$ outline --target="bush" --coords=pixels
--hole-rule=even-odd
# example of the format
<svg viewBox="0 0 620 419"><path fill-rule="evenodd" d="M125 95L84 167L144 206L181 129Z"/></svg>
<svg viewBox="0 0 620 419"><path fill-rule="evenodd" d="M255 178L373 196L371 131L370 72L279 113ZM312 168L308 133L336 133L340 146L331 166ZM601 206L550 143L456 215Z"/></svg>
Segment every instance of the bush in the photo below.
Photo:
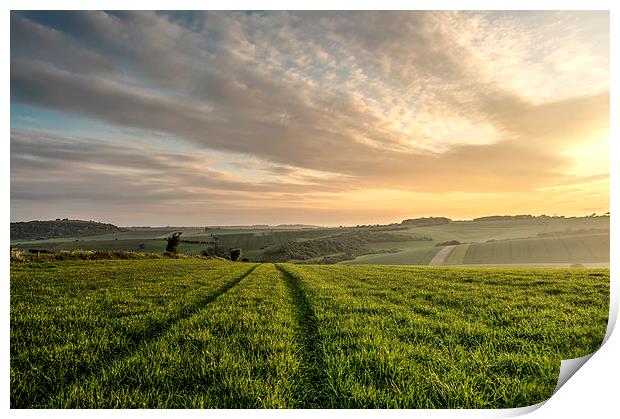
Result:
<svg viewBox="0 0 620 419"><path fill-rule="evenodd" d="M26 258L23 254L20 249L14 248L12 248L10 254L10 260L13 261L19 262L27 260L26 259Z"/></svg>
<svg viewBox="0 0 620 419"><path fill-rule="evenodd" d="M180 237L182 233L180 232L175 232L165 240L167 240L166 252L173 254L177 253L178 246L180 242Z"/></svg>

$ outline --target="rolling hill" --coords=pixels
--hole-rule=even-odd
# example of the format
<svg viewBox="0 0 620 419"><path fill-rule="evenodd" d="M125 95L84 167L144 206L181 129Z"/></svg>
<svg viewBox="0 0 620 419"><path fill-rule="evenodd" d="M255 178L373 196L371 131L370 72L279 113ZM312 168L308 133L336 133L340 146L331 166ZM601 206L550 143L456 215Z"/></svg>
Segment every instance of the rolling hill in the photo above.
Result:
<svg viewBox="0 0 620 419"><path fill-rule="evenodd" d="M198 255L205 251L225 257L230 248L241 248L244 255L254 261L292 261L318 263L380 264L393 265L427 265L446 243L459 243L445 259L444 265L479 264L539 264L554 263L563 266L574 263L609 264L609 216L572 217L492 216L469 221L454 221L441 217L432 217L406 220L401 224L332 228L311 228L290 226L290 229L268 228L264 226L224 228L175 227L120 229L113 226L104 228L104 232L81 232L79 236L49 238L42 240L11 239L11 246L21 249L44 249L55 251L80 249L140 251L162 253L165 249L165 239L172 231L182 231L180 252L187 255Z"/></svg>
<svg viewBox="0 0 620 419"><path fill-rule="evenodd" d="M65 238L102 234L117 233L127 231L126 229L120 228L112 224L101 223L92 221L61 219L55 219L57 220L41 221L15 222L10 224L10 230L11 240L38 240L62 237Z"/></svg>

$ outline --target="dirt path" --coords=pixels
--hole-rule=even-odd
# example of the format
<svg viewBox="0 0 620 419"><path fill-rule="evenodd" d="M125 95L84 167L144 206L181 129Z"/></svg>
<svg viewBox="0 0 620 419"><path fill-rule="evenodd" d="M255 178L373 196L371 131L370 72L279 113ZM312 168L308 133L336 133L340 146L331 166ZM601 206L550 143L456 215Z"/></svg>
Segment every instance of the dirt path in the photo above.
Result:
<svg viewBox="0 0 620 419"><path fill-rule="evenodd" d="M443 265L447 257L449 256L456 246L457 245L450 245L442 248L432 259L429 263L428 265L431 266L439 266Z"/></svg>

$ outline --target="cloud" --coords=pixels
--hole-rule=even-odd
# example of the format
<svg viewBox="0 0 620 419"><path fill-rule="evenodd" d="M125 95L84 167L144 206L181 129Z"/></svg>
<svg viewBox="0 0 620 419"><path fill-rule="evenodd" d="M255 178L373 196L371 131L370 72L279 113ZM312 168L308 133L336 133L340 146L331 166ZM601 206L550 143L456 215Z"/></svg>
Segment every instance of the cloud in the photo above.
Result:
<svg viewBox="0 0 620 419"><path fill-rule="evenodd" d="M304 193L355 191L364 188L388 188L421 193L529 191L580 180L569 172L574 161L562 150L588 140L592 133L609 130L608 56L589 39L604 44L606 30L591 23L608 21L608 14L539 12L534 14L463 12L278 12L263 13L213 12L208 13L86 12L11 12L11 102L50 109L141 132L145 138L164 132L172 150L180 140L193 151L177 155L155 147L147 154L127 145L97 143L83 139L51 138L51 133L13 132L12 151L15 199L35 199L35 183L25 169L62 176L58 167L67 163L86 171L80 181L64 178L49 190L62 197L81 191L88 195L89 173L107 176L148 200L178 199L174 185L200 200L202 191L290 194L290 200L304 200ZM227 155L226 169L217 169L199 159L213 152ZM157 181L137 181L122 171L164 175Z"/></svg>
<svg viewBox="0 0 620 419"><path fill-rule="evenodd" d="M237 199L247 193L247 199L254 199L254 193L271 194L295 193L301 195L310 192L325 192L342 190L327 184L317 184L309 181L315 178L306 175L304 183L300 183L296 176L266 179L259 181L242 178L214 168L218 161L199 153L176 153L160 148L101 144L100 140L78 136L64 136L47 132L27 130L15 130L11 137L11 175L14 186L11 197L15 200L54 196L58 199L89 199L98 194L104 199L117 199L124 200L126 196L131 196L133 200L156 202L160 201L195 200L197 195L210 196L214 194L233 196Z"/></svg>
<svg viewBox="0 0 620 419"><path fill-rule="evenodd" d="M194 150L174 152L164 148L117 144L111 145L94 138L54 134L45 131L15 129L11 137L11 204L13 213L29 214L44 205L47 212L54 208L54 214L73 214L88 218L99 214L106 219L122 219L127 224L157 224L164 213L167 220L202 222L226 222L226 215L241 223L247 217L257 222L285 220L293 221L309 217L318 223L329 220L329 209L339 223L346 222L350 204L355 206L355 214L349 222L361 222L373 212L384 221L408 215L403 206L421 211L434 205L445 206L450 201L466 208L468 200L475 198L479 202L504 204L508 196L540 200L540 193L492 187L492 182L506 183L501 177L494 177L492 172L500 170L504 159L512 158L521 163L522 167L512 166L514 182L520 183L523 171L537 175L546 174L546 161L530 162L530 156L510 147L503 149L504 156L493 166L484 165L459 177L455 175L471 157L491 160L498 157L495 149L492 158L484 154L486 147L467 149L472 156L447 154L445 164L454 166L451 171L442 172L433 161L410 161L402 171L413 170L418 172L419 180L429 187L411 193L410 188L391 187L388 195L369 184L361 185L356 178L340 178L317 172L304 173L290 168L264 164L259 160L232 160L232 164L240 170L229 171L216 168L223 161L207 153ZM571 191L575 186L604 181L608 175L565 178L563 183L557 180L543 194L563 200L568 190L575 201L578 194ZM470 189L469 182L484 182L489 187L480 195L479 187ZM456 188L440 189L444 183L456 184ZM270 174L257 181L256 172L262 172ZM469 192L455 192L462 188ZM539 166L538 172L532 166Z"/></svg>
<svg viewBox="0 0 620 419"><path fill-rule="evenodd" d="M395 151L358 142L354 137L345 134L350 127L342 123L339 130L328 128L334 114L321 114L311 107L298 119L285 124L236 115L236 121L219 119L215 111L202 111L193 106L138 92L116 84L79 77L35 62L15 60L12 66L12 100L24 103L42 105L126 126L170 133L204 147L256 156L276 163L356 177L362 183L379 186L396 182L397 186L417 190L474 190L481 188L529 187L557 180L568 162L545 147L532 147L531 143L584 134L594 127L604 128L608 120L605 116L607 95L572 99L552 104L534 105L508 97L493 97L481 102L491 121L507 133L506 140L487 145L459 145L444 153L422 153ZM363 119L354 107L347 109L346 101L337 116ZM451 177L456 180L444 182Z"/></svg>
<svg viewBox="0 0 620 419"><path fill-rule="evenodd" d="M483 111L500 126L507 131L518 136L523 143L532 142L541 147L550 146L556 148L562 145L566 146L576 141L583 141L594 131L609 130L609 113L610 97L608 91L596 94L569 98L547 103L535 104L505 96L491 97L483 103Z"/></svg>
<svg viewBox="0 0 620 419"><path fill-rule="evenodd" d="M60 67L90 74L95 74L113 72L115 68L114 64L108 59L89 49L83 47L70 36L59 31L26 19L16 14L11 14L11 51L12 57L35 57L40 60L45 60Z"/></svg>

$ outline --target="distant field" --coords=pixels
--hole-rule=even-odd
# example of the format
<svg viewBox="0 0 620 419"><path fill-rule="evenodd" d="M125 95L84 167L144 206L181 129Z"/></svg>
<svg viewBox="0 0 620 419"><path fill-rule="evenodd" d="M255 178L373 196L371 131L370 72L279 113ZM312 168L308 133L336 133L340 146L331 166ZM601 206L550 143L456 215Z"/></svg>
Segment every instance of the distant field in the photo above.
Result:
<svg viewBox="0 0 620 419"><path fill-rule="evenodd" d="M173 228L164 229L134 230L123 232L103 234L102 235L82 236L76 237L71 240L71 238L56 238L44 240L12 240L10 244L14 244L28 246L44 246L50 243L70 243L73 241L78 240L86 242L99 241L113 241L116 239L120 241L124 240L143 239L152 239L164 236L176 230Z"/></svg>
<svg viewBox="0 0 620 419"><path fill-rule="evenodd" d="M444 225L425 227L412 227L399 233L423 234L433 238L433 242L413 242L391 243L385 247L400 248L401 252L367 255L361 256L351 261L342 262L354 264L413 265L426 265L440 249L435 244L450 240L456 240L464 244L457 246L445 261L445 265L476 264L547 263L592 263L609 262L609 233L601 234L584 234L537 238L540 233L566 232L569 228L574 231L585 229L609 229L609 217L581 218L556 218L525 220L484 221L455 222Z"/></svg>
<svg viewBox="0 0 620 419"><path fill-rule="evenodd" d="M416 233L431 235L435 241L440 242L450 240L457 240L464 243L477 242L485 242L491 239L500 240L533 237L540 233L544 233L564 231L568 229L576 230L593 228L600 229L609 229L609 217L581 217L577 218L554 218L523 220L479 221L458 221L443 225L427 227L414 227L409 230Z"/></svg>
<svg viewBox="0 0 620 419"><path fill-rule="evenodd" d="M393 234L411 238L423 236L431 238L431 241L408 240L368 242L366 254L355 253L342 263L359 264L412 265L426 265L440 249L436 244L453 240L461 242L445 260L445 265L480 264L549 263L609 263L609 217L553 218L543 218L490 221L457 221L442 225L422 227L407 226L403 229L393 230ZM252 228L209 229L207 234L201 228L181 228L183 241L178 250L185 255L198 255L212 245L200 242L217 241L217 249L223 255L231 248L241 248L244 255L254 261L260 260L267 249L283 245L291 241L304 241L346 233L351 234L378 231L370 227L354 228L280 229ZM167 243L162 239L178 229L172 227L147 229L94 236L85 236L77 238L59 238L41 241L12 241L11 246L23 249L45 249L54 251L79 249L140 251L162 253ZM288 260L301 260L301 257L292 257ZM318 263L322 258L311 259ZM542 234L550 237L536 237ZM588 229L594 232L587 234Z"/></svg>
<svg viewBox="0 0 620 419"><path fill-rule="evenodd" d="M609 250L610 246L609 235L580 235L576 236L545 238L539 238L499 241L488 243L478 243L468 246L461 262L465 264L494 263L509 263L560 262L574 263L585 262L609 262Z"/></svg>
<svg viewBox="0 0 620 419"><path fill-rule="evenodd" d="M584 235L504 240L480 243L464 244L456 246L446 259L444 265L491 264L542 264L609 263L610 259L610 237L607 233L606 234ZM367 255L359 257L352 261L342 262L349 264L413 265L426 265L442 247L431 247L427 246L401 251L396 253Z"/></svg>
<svg viewBox="0 0 620 419"><path fill-rule="evenodd" d="M371 264L394 265L427 265L436 253L438 252L439 248L427 245L402 251L395 253L385 253L366 255L358 257L351 261L345 261L344 264Z"/></svg>
<svg viewBox="0 0 620 419"><path fill-rule="evenodd" d="M260 231L237 233L231 233L218 236L218 246L225 248L239 248L251 250L262 250L267 247L284 243L293 240L300 240L314 238L334 234L334 229L309 229L305 230L281 231ZM192 240L201 240L203 241L212 240L212 236L208 235L196 235L189 238Z"/></svg>
<svg viewBox="0 0 620 419"><path fill-rule="evenodd" d="M198 259L178 259L32 262L11 263L10 407L152 408L249 407L466 407L515 407L533 404L549 398L556 384L561 359L579 357L596 350L604 337L608 312L609 270L435 268L235 263Z"/></svg>
<svg viewBox="0 0 620 419"><path fill-rule="evenodd" d="M69 239L65 238L44 240L15 241L10 244L14 247L24 249L35 248L55 251L80 249L91 250L119 250L153 252L160 253L165 251L166 241L162 239L175 231L184 231L180 239L185 240L180 244L179 252L189 255L198 255L207 248L207 244L201 243L189 243L185 241L199 242L209 242L214 240L214 236L195 229L188 231L172 228L168 229L139 230L95 236L86 236ZM319 229L277 230L273 231L261 229L253 231L225 230L213 230L213 233L217 239L217 245L223 252L231 248L242 248L245 255L258 259L265 248L292 240L301 240L333 234L335 229Z"/></svg>
<svg viewBox="0 0 620 419"><path fill-rule="evenodd" d="M470 245L468 244L463 244L455 247L454 249L447 258L444 265L459 265L464 263L464 259L468 249Z"/></svg>

